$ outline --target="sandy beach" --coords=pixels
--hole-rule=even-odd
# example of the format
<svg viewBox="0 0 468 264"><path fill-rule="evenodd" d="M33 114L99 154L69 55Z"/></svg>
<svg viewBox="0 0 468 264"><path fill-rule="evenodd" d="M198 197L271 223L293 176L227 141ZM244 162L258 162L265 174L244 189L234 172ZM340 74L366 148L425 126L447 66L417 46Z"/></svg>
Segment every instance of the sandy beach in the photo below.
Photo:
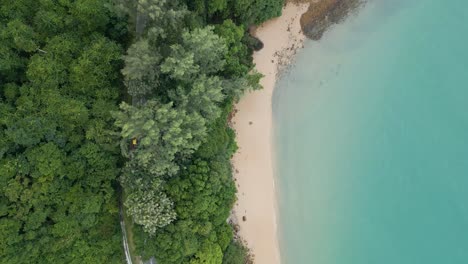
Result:
<svg viewBox="0 0 468 264"><path fill-rule="evenodd" d="M287 65L303 42L305 37L302 33L299 18L308 9L308 4L298 4L289 3L283 10L283 15L267 22L257 28L255 34L264 44L264 48L254 54L254 61L257 70L265 76L260 82L264 89L246 94L235 107L236 113L232 120L232 124L237 134L238 151L233 158L236 182L238 186L238 199L234 210L240 229L239 234L253 252L255 264L275 264L280 263L280 253L277 234L275 181L273 168L272 121L272 97L279 70Z"/></svg>

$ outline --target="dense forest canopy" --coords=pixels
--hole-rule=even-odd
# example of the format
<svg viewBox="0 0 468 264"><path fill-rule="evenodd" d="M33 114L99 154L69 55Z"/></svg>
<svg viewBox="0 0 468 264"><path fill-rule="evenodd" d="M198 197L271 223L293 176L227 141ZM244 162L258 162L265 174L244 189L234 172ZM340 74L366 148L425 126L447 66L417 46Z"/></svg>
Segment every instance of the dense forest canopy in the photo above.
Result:
<svg viewBox="0 0 468 264"><path fill-rule="evenodd" d="M236 197L229 160L236 149L234 133L226 124L233 104L248 89L258 89L260 76L253 69L251 54L258 41L246 34L247 27L280 14L283 0L51 0L0 0L0 141L0 263L120 263L124 261L121 245L122 241L119 223L119 197L122 196L125 213L131 218L132 254L145 259L155 257L159 263L245 263L246 250L233 239L232 228L226 221Z"/></svg>
<svg viewBox="0 0 468 264"><path fill-rule="evenodd" d="M111 1L0 0L0 7L0 154L0 263L118 263L121 259L121 241L118 223L118 201L115 189L119 173L118 164L121 160L111 111L116 111L122 88L119 76L124 48L122 41L126 39L126 21L118 18L107 7Z"/></svg>

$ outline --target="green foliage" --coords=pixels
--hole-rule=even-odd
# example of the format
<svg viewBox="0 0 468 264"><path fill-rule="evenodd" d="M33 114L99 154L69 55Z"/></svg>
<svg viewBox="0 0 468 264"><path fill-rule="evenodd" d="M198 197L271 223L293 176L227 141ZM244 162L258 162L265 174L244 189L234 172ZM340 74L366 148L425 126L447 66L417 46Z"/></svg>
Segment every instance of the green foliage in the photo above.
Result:
<svg viewBox="0 0 468 264"><path fill-rule="evenodd" d="M21 78L17 72L25 66L27 59L19 56L18 52L8 47L3 42L4 46L0 45L0 85L4 82L14 81ZM1 37L1 32L0 35Z"/></svg>
<svg viewBox="0 0 468 264"><path fill-rule="evenodd" d="M135 97L147 95L157 88L157 83L159 75L157 69L159 63L161 59L159 54L151 50L147 39L143 39L133 44L130 47L127 52L128 53L124 58L125 62L125 66L122 70L122 73L125 77L127 84L127 90L129 94Z"/></svg>
<svg viewBox="0 0 468 264"><path fill-rule="evenodd" d="M131 191L124 203L127 208L127 212L132 215L135 223L143 226L143 230L151 235L154 235L157 229L165 226L172 222L175 218L175 213L172 209L173 205L172 201L161 191L161 181L156 179L151 182L146 182L141 178L139 178L133 181L132 188L127 189Z"/></svg>
<svg viewBox="0 0 468 264"><path fill-rule="evenodd" d="M121 128L122 144L122 153L131 159L127 164L127 172L123 176L122 182L128 195L125 204L135 223L142 225L145 231L153 235L156 230L170 223L175 217L172 207L172 203L161 190L161 178L174 175L180 170L176 159L192 154L204 140L206 134L205 121L197 112L192 111L188 113L182 108L173 108L173 103L163 104L150 99L144 106L138 107L128 105L124 103L120 106L122 111L115 113L116 125ZM135 138L139 141L137 148L133 150L129 149L130 141Z"/></svg>
<svg viewBox="0 0 468 264"><path fill-rule="evenodd" d="M188 14L185 8L179 4L177 0L136 0L127 5L126 12L130 14L134 13L136 28L136 32L139 37L145 30L150 38L155 41L159 39L167 39L178 35L184 18Z"/></svg>
<svg viewBox="0 0 468 264"><path fill-rule="evenodd" d="M201 145L195 154L195 156L203 158L209 160L221 159L226 161L230 159L237 149L237 146L235 140L235 133L231 128L227 126L227 120L232 110L232 103L228 101L223 109L221 116L210 125L208 134L207 138L209 139L205 143Z"/></svg>
<svg viewBox="0 0 468 264"><path fill-rule="evenodd" d="M206 27L202 29L196 29L191 32L184 32L182 36L182 40L181 44L176 44L171 46L171 53L162 65L161 68L163 73L169 74L172 79L189 82L196 78L200 74L212 74L221 71L225 65L224 57L227 51L225 44L225 41L213 32L214 27Z"/></svg>
<svg viewBox="0 0 468 264"><path fill-rule="evenodd" d="M246 247L239 242L235 240L233 240L229 245L226 250L224 254L223 260L222 264L244 264L248 263L248 251Z"/></svg>
<svg viewBox="0 0 468 264"><path fill-rule="evenodd" d="M16 84L12 83L8 83L4 85L3 90L3 96L6 100L6 101L11 103L12 102L16 100L16 99L19 94L19 88Z"/></svg>
<svg viewBox="0 0 468 264"><path fill-rule="evenodd" d="M258 90L262 88L258 81L264 76L254 70L250 73L242 77L239 77L228 80L224 80L223 87L224 85L224 91L226 95L234 101L238 101L243 94L247 91L252 90Z"/></svg>
<svg viewBox="0 0 468 264"><path fill-rule="evenodd" d="M72 6L71 4L69 11L71 16L75 19L78 26L79 31L86 32L92 32L102 30L104 31L110 20L109 12L106 4L111 2L110 1L94 0L76 0Z"/></svg>
<svg viewBox="0 0 468 264"><path fill-rule="evenodd" d="M282 5L281 0L231 0L185 1L190 12L178 1L160 0L140 0L127 3L124 8L135 25L136 42L127 50L123 72L128 93L133 97L133 105L122 104L120 112L115 112L116 125L120 130L122 154L129 159L121 176L121 183L127 196L125 205L135 224L133 236L138 253L145 260L154 256L161 264L180 263L222 263L224 259L242 262L246 258L234 244L225 252L232 239L232 229L226 222L235 198L235 187L232 177L230 158L237 148L234 140L235 132L226 125L234 102L247 90L259 89L260 74L254 72L251 57L251 39L245 33L246 27L280 14ZM136 146L130 144L133 139L139 140ZM206 22L216 22L216 26L206 25Z"/></svg>
<svg viewBox="0 0 468 264"><path fill-rule="evenodd" d="M136 225L135 241L140 254L145 258L156 256L159 263L219 263L243 258L232 243L232 229L226 222L235 198L235 189L229 160L236 149L233 131L226 125L232 104L248 89L258 89L259 74L252 72L250 37L245 34L246 27L280 14L283 0L209 0L205 1L149 0L127 1L97 0L0 0L0 151L0 263L121 263L117 200L114 183L118 174L126 196L124 204ZM123 80L134 105L122 103L119 111L117 106ZM127 48L127 18L131 20L134 42L123 57L123 47ZM121 171L121 153L128 159ZM130 147L132 139L138 139L138 145ZM121 152L118 147L119 135Z"/></svg>
<svg viewBox="0 0 468 264"><path fill-rule="evenodd" d="M259 24L269 19L280 15L285 0L194 0L185 0L190 9L206 20L206 22L215 22L219 21L219 18L226 19L233 19L240 24L248 26L254 24Z"/></svg>
<svg viewBox="0 0 468 264"><path fill-rule="evenodd" d="M218 204L228 205L232 205L234 201L234 195L235 189L232 182L227 180L230 178L230 168L221 162L213 161L209 164L204 161L196 161L192 166L179 177L169 182L167 188L168 194L174 201L176 205L175 210L180 219L187 219L192 218L203 220L214 220L215 224L225 223L231 207L222 207Z"/></svg>
<svg viewBox="0 0 468 264"><path fill-rule="evenodd" d="M75 92L84 96L93 96L97 98L103 98L111 100L115 100L118 95L113 82L118 79L118 72L116 66L117 60L119 60L121 56L121 51L117 44L102 36L91 36L90 45L85 46L79 57L71 67L70 78L73 83L73 88Z"/></svg>
<svg viewBox="0 0 468 264"><path fill-rule="evenodd" d="M231 102L227 102L220 117L209 126L209 131L206 142L202 144L193 157L202 158L193 161L192 165L181 171L179 175L169 180L165 185L165 193L174 203L174 210L177 216L176 220L170 224L157 230L154 237L149 237L139 229L136 230L136 242L139 253L145 258L156 256L159 263L200 263L200 261L209 261L206 263L221 263L224 251L232 239L232 230L226 221L235 198L235 187L231 174L231 167L229 159L236 148L233 131L226 126L227 118L232 108Z"/></svg>
<svg viewBox="0 0 468 264"><path fill-rule="evenodd" d="M180 45L178 44L171 47L171 55L165 59L164 63L161 66L161 71L165 74L169 75L173 79L188 82L194 78L200 71L200 68L195 62L194 54L189 51L187 51Z"/></svg>
<svg viewBox="0 0 468 264"><path fill-rule="evenodd" d="M225 41L213 32L214 27L207 27L190 31L185 30L175 43L171 43L170 37L164 33L168 29L151 23L164 15L160 12L171 13L168 2L162 1L157 5L140 7L140 12L148 14L150 22L145 34L136 43L131 46L125 59L126 65L122 72L126 78L129 93L135 97L144 96L149 99L139 106L121 105L121 111L115 113L116 124L121 130L121 146L123 155L129 158L126 171L122 176L122 183L127 194L126 206L135 223L142 225L146 232L153 234L160 228L174 220L171 202L159 188L161 182L171 176L177 175L181 167L190 162L190 157L206 139L207 125L219 117L221 111L219 106L225 98L224 80L214 75L222 70L225 63L224 58L227 51ZM139 188L131 188L143 179L150 183L148 188L143 191ZM165 39L168 45L153 46L160 39ZM134 139L138 139L138 145L130 150L130 142ZM168 51L167 56L163 57L164 51ZM139 86L134 90L136 82Z"/></svg>
<svg viewBox="0 0 468 264"><path fill-rule="evenodd" d="M180 86L169 94L170 99L177 104L179 108L186 109L188 112L200 114L206 121L208 123L214 120L219 116L220 112L219 104L223 101L224 97L223 91L222 82L218 77L212 77L200 76L200 79L194 80L193 84L185 88Z"/></svg>
<svg viewBox="0 0 468 264"><path fill-rule="evenodd" d="M12 39L16 49L22 51L30 52L34 51L38 48L38 44L36 42L36 35L32 28L21 21L16 19L8 23L6 29L6 35Z"/></svg>
<svg viewBox="0 0 468 264"><path fill-rule="evenodd" d="M222 69L225 63L224 59L227 49L224 40L213 32L214 27L208 26L201 29L196 29L191 32L184 32L182 36L182 45L186 51L191 51L193 54L195 63L199 66L202 73L207 74L216 73Z"/></svg>
<svg viewBox="0 0 468 264"><path fill-rule="evenodd" d="M104 0L60 1L0 0L0 118L0 263L120 263L122 255L120 249L121 241L119 229L117 197L113 185L118 173L119 153L110 112L117 109L119 90L119 72L122 48L106 35L112 26L109 22L113 17L106 6L109 2Z"/></svg>
<svg viewBox="0 0 468 264"><path fill-rule="evenodd" d="M230 76L238 76L240 77L246 75L253 66L250 58L251 54L247 46L243 42L245 31L244 26L237 26L232 20L228 19L223 22L223 24L217 25L215 29L215 33L225 40L228 50L226 57L226 65L224 70L224 74Z"/></svg>
<svg viewBox="0 0 468 264"><path fill-rule="evenodd" d="M226 221L235 198L235 187L231 177L229 163L213 161L209 164L205 161L197 160L179 175L170 180L165 187L168 195L174 202L178 220L157 231L154 239L141 237L136 241L140 252L149 252L143 257L149 257L157 252L156 256L159 263L205 263L202 261L209 261L206 263L221 263L223 253L232 238L232 232Z"/></svg>
<svg viewBox="0 0 468 264"><path fill-rule="evenodd" d="M156 101L150 100L142 107L131 106L125 103L121 104L121 111L115 113L116 122L115 123L121 130L122 141L121 145L123 154L132 158L132 162L138 168L142 169L155 176L174 175L178 170L178 166L175 162L176 155L188 155L194 152L199 146L203 140L206 133L203 117L195 113L187 113L183 110L173 108L172 103L166 104L162 104ZM131 152L129 148L130 140L136 137L139 141L137 149Z"/></svg>
<svg viewBox="0 0 468 264"><path fill-rule="evenodd" d="M223 253L221 249L218 245L212 245L208 243L206 243L201 246L200 250L196 253L194 258L190 260L190 264L217 264L221 263L223 257Z"/></svg>
<svg viewBox="0 0 468 264"><path fill-rule="evenodd" d="M228 0L212 0L208 1L204 0L196 0L194 1L187 1L188 6L194 11L199 14L201 15L210 17L218 12L225 12L228 5Z"/></svg>
<svg viewBox="0 0 468 264"><path fill-rule="evenodd" d="M246 25L255 24L259 24L271 18L276 17L281 15L281 11L285 0L230 0L229 6L233 11L233 16L242 24Z"/></svg>

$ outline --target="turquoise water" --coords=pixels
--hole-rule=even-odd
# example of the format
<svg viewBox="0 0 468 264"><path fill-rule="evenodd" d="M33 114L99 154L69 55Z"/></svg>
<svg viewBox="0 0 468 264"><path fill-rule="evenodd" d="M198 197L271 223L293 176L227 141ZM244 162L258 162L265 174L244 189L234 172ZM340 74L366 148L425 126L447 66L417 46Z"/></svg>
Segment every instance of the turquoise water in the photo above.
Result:
<svg viewBox="0 0 468 264"><path fill-rule="evenodd" d="M292 70L278 83L274 99L275 136L277 152L277 179L280 219L281 255L285 264L468 264L468 0L373 0L357 15L328 32L320 42L308 42Z"/></svg>

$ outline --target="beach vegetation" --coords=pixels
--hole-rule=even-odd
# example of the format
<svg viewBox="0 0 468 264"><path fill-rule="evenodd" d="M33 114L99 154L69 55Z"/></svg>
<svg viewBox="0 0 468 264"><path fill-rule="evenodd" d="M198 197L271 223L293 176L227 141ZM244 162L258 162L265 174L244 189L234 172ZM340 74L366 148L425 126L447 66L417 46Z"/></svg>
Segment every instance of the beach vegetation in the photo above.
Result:
<svg viewBox="0 0 468 264"><path fill-rule="evenodd" d="M137 40L128 48L123 71L128 91L134 97L144 97L143 102L133 105L121 104L120 111L114 112L115 124L120 130L122 154L128 159L121 177L122 185L127 198L124 202L128 213L137 225L133 229L136 252L144 259L155 257L158 263L222 263L228 246L233 242L233 230L227 222L235 197L235 186L232 177L230 159L237 148L234 140L235 134L228 125L228 118L232 110L232 105L247 89L259 89L260 74L253 72L251 39L247 33L248 25L261 22L280 13L282 1L247 1L241 6L226 0L212 1L158 1L157 5L147 4L152 1L139 1L135 8L148 19L144 30L137 33ZM246 14L240 7L259 12ZM131 141L136 138L140 141L136 147L132 146ZM157 210L145 210L144 203ZM231 259L236 258L237 254L231 254Z"/></svg>
<svg viewBox="0 0 468 264"><path fill-rule="evenodd" d="M245 245L244 245L240 242L236 240L233 240L228 246L224 254L223 260L222 264L252 264L253 262L248 250Z"/></svg>
<svg viewBox="0 0 468 264"><path fill-rule="evenodd" d="M227 19L232 19L239 24L249 26L253 24L260 24L270 18L280 16L284 0L207 0L209 1L201 0L184 0L190 9L198 15L203 20L207 23L215 23Z"/></svg>

